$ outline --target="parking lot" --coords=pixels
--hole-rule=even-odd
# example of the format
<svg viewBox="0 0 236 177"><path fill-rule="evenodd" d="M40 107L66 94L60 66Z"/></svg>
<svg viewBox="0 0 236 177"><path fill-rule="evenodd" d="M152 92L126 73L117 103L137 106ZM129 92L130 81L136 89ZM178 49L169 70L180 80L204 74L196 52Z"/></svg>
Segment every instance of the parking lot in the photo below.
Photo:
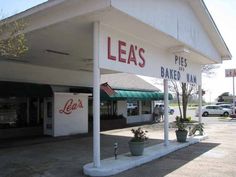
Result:
<svg viewBox="0 0 236 177"><path fill-rule="evenodd" d="M195 177L236 176L236 152L235 148L236 144L235 138L236 132L236 121L226 118L208 117L204 117L202 122L205 122L205 131L210 138L201 143L194 145L188 147L172 153L166 156L122 173L114 176L121 177L147 177L172 176L176 177L191 176ZM39 143L26 143L22 145L0 149L0 177L63 177L84 176L82 170L83 165L92 161L92 137L75 137L65 138L50 141L50 139ZM109 131L102 132L101 141L101 159L113 156L113 146L114 142L118 142L119 146L119 155L128 151L128 142L131 136L130 128ZM163 142L163 124L150 124L143 127L148 130L149 141L145 146L151 146L151 145ZM170 139L175 140L174 128L170 128ZM173 114L169 119L175 119Z"/></svg>

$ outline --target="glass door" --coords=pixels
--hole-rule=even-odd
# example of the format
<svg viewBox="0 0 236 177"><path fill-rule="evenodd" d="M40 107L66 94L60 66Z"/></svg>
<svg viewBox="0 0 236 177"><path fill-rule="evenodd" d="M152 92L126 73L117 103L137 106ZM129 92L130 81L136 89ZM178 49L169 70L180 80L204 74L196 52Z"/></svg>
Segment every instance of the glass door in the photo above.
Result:
<svg viewBox="0 0 236 177"><path fill-rule="evenodd" d="M53 133L53 103L52 98L45 98L44 101L44 135L51 135L52 137Z"/></svg>

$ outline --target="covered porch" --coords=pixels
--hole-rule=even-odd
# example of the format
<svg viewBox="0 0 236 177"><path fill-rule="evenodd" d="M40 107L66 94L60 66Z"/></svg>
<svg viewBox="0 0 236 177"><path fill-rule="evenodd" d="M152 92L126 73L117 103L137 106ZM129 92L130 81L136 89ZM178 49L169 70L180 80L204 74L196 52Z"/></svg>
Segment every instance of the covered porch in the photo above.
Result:
<svg viewBox="0 0 236 177"><path fill-rule="evenodd" d="M98 2L90 0L86 1L81 0L77 1L74 0L70 1L50 1L27 11L12 17L6 20L13 21L19 19L24 19L30 22L25 32L30 48L29 52L22 58L1 58L1 63L0 68L1 72L0 79L5 80L46 84L65 86L76 86L93 87L93 163L85 166L85 174L97 176L93 171L103 171L104 164L101 163L100 132L100 78L101 74L124 72L159 78L163 79L164 91L165 117L164 126L164 143L163 149L167 150L171 147L169 140L168 101L168 80L172 80L199 85L199 90L201 90L201 69L202 65L221 62L223 57L230 58L230 54L214 26L213 22L209 18L207 12L204 12L204 6L200 3L195 3L177 2L177 4L182 10L173 14L183 20L166 15L161 9L166 7L166 11L171 11L174 6L170 3L152 4L152 1L139 2L133 6L131 2L102 0ZM199 92L199 106L201 110L201 92ZM148 10L153 7L158 7L160 11L157 14L155 9ZM139 16L141 8L144 15ZM212 43L212 41L216 43L216 48ZM201 121L201 113L198 121ZM147 160L141 160L143 164ZM208 30L206 34L204 28ZM209 35L212 31L214 35ZM208 20L204 20L206 16ZM158 23L155 19L159 19ZM167 19L168 23L164 23Z"/></svg>

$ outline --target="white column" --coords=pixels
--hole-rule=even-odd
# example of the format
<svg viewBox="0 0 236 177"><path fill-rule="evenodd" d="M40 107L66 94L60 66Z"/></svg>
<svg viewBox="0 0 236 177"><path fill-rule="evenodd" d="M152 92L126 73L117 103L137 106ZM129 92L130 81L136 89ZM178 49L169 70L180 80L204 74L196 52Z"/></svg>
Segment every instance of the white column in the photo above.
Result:
<svg viewBox="0 0 236 177"><path fill-rule="evenodd" d="M234 76L233 79L233 116L235 113L235 89Z"/></svg>
<svg viewBox="0 0 236 177"><path fill-rule="evenodd" d="M139 115L141 118L142 112L142 101L139 101Z"/></svg>
<svg viewBox="0 0 236 177"><path fill-rule="evenodd" d="M154 102L155 101L151 101L151 113L153 113L154 109L154 105L155 107Z"/></svg>
<svg viewBox="0 0 236 177"><path fill-rule="evenodd" d="M100 167L100 77L99 58L99 22L95 22L94 24L93 39L93 56L94 60L93 67L93 163L94 167Z"/></svg>
<svg viewBox="0 0 236 177"><path fill-rule="evenodd" d="M199 96L199 107L198 105L199 112L197 113L199 113L198 117L199 119L199 123L202 123L202 89L201 85L198 86L198 90L199 94L198 92Z"/></svg>
<svg viewBox="0 0 236 177"><path fill-rule="evenodd" d="M165 146L168 146L169 144L169 119L168 115L169 117L168 110L169 106L168 93L168 80L166 79L164 79L164 142Z"/></svg>

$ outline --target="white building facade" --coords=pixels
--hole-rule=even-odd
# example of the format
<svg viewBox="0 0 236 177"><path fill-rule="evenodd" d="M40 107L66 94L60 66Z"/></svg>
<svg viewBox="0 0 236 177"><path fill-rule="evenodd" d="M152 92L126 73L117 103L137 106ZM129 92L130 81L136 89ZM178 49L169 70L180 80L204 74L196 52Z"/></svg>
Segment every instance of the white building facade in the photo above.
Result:
<svg viewBox="0 0 236 177"><path fill-rule="evenodd" d="M28 25L25 30L26 37L29 45L29 50L25 56L16 59L6 58L1 58L0 71L0 81L19 82L60 86L70 86L93 87L93 117L94 155L94 168L100 168L100 75L104 74L122 72L154 77L163 79L165 95L165 131L164 136L165 144L168 145L168 80L172 80L199 85L201 90L201 69L203 65L219 63L226 59L231 59L230 53L202 0L158 0L154 1L149 0L51 0L43 4L11 17L5 20L11 22L21 19L27 21ZM83 132L87 130L75 130L71 124L86 124L87 119L80 119L81 115L86 114L87 95L69 95L64 92L54 95L52 128L55 125L54 133L58 135ZM77 121L70 117L59 116L60 111L64 113L71 110L76 110ZM72 105L64 109L61 103L69 101L71 96L77 100L70 103ZM55 128L59 125L67 128L60 132Z"/></svg>

